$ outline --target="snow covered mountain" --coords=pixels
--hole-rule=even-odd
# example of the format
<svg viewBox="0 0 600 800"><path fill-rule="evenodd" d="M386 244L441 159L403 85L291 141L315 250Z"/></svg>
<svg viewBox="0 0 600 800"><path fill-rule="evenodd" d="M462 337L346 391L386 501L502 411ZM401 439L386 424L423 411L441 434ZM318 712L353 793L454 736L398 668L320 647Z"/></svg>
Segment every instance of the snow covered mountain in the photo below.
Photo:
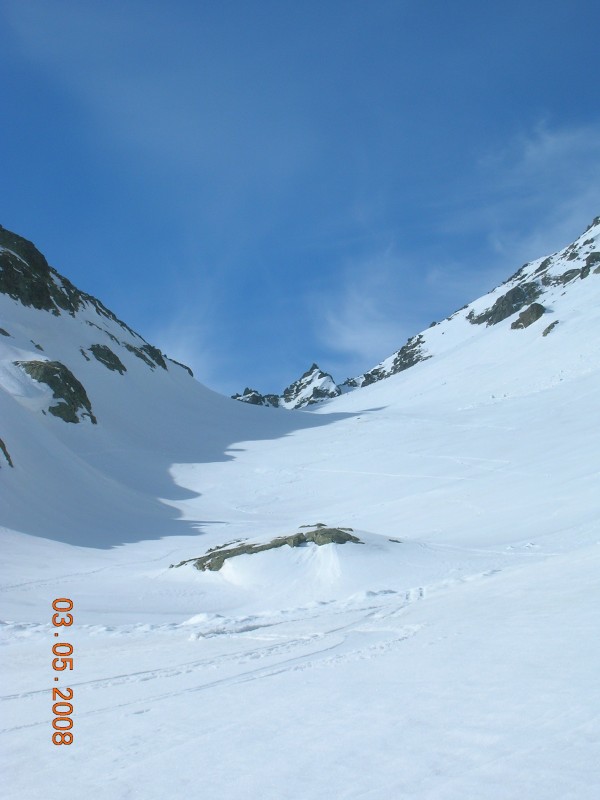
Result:
<svg viewBox="0 0 600 800"><path fill-rule="evenodd" d="M0 487L2 695L3 795L9 800L60 800L65 791L102 800L202 796L227 800L304 800L408 797L420 800L592 798L600 784L597 757L600 706L598 629L600 393L600 221L598 217L586 233L566 249L527 265L500 287L429 329L361 378L362 387L308 407L311 413L235 402L209 390L46 264L31 244L0 230ZM73 747L53 746L54 687L73 690ZM72 598L74 623L57 641L50 604L57 597ZM51 671L51 648L58 640L74 646L74 670ZM311 368L291 401L315 397L313 383L323 379Z"/></svg>
<svg viewBox="0 0 600 800"><path fill-rule="evenodd" d="M331 375L322 371L314 362L311 367L296 381L291 384L279 395L272 394L262 395L256 390L247 387L242 394L233 395L233 399L252 404L290 409L299 409L340 395L343 391L335 383Z"/></svg>

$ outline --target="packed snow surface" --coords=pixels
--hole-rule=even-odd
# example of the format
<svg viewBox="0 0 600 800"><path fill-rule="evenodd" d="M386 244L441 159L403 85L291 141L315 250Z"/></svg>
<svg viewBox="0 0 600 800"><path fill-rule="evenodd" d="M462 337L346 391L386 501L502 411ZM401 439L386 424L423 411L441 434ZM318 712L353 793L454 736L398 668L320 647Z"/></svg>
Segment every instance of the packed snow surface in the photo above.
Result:
<svg viewBox="0 0 600 800"><path fill-rule="evenodd" d="M385 380L327 402L311 413L248 406L211 393L178 368L151 370L129 353L118 352L129 372L123 376L80 357L77 318L57 319L53 334L47 332L48 318L8 301L1 324L12 336L1 338L4 391L0 393L0 432L15 466L0 461L2 538L2 708L3 796L9 800L56 800L69 796L110 800L202 797L223 800L417 799L422 800L592 800L600 790L600 597L599 275L593 274L557 296L546 317L523 330L510 330L511 318L487 329L457 318L431 329L444 345L435 357ZM50 358L60 357L85 384L99 424L70 425L40 412L48 397L11 362L41 356L30 341L36 324ZM230 541L262 542L318 524L351 527L361 544L287 547L228 560L218 573L169 566ZM74 690L74 744L52 745L52 689L69 686ZM74 644L74 670L53 672L51 647L57 640ZM60 596L73 599L74 626L54 629L51 602ZM542 333L555 317L561 321L548 336Z"/></svg>

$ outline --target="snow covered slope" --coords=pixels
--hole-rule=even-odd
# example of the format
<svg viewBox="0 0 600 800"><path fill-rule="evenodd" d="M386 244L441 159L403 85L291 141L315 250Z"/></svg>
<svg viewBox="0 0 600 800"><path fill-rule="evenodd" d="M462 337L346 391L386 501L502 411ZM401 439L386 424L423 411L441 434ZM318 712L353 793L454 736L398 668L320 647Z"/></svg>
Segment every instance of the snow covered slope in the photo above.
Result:
<svg viewBox="0 0 600 800"><path fill-rule="evenodd" d="M191 495L175 485L169 473L172 463L229 460L228 447L240 439L282 436L299 427L324 424L306 417L291 420L286 413L252 409L216 394L194 380L186 367L170 360L122 322L94 298L77 289L53 269L29 241L0 228L0 482L0 524L29 534L100 547L196 529L182 521L169 502Z"/></svg>
<svg viewBox="0 0 600 800"><path fill-rule="evenodd" d="M567 253L533 263L503 286L423 334L423 348L431 359L314 407L311 413L256 407L217 396L174 365L151 367L114 340L87 338L89 308L63 317L3 297L0 344L4 378L0 401L0 434L14 466L0 453L2 549L2 720L3 772L8 800L59 800L65 790L106 800L201 796L239 800L289 800L418 798L422 800L592 799L599 788L600 690L598 683L600 454L600 276L596 271L598 223ZM56 596L73 598L75 623L66 641L74 643L75 669L57 685L74 688L74 745L52 746L50 603ZM84 386L97 424L81 411L79 424L49 414L50 393L12 362L45 358L63 363ZM274 538L319 530L317 523L350 529L359 542L255 548ZM226 545L248 549L213 571L171 566ZM106 343L128 369L123 375L90 355L92 343ZM534 302L544 306L543 315L525 327L510 327ZM109 331L121 342L138 343L112 321ZM515 288L526 294L525 306L498 320L521 297ZM526 285L538 281L540 292L534 299Z"/></svg>
<svg viewBox="0 0 600 800"><path fill-rule="evenodd" d="M425 359L444 354L466 343L474 337L486 335L486 328L499 326L511 336L510 345L518 350L522 344L518 332L532 325L544 335L549 335L560 322L563 307L568 315L575 298L587 293L595 294L600 270L600 217L597 217L577 240L558 252L526 264L500 286L456 312L441 323L435 323L427 330L411 338L404 347L366 373L348 382L353 386L365 386L411 367ZM591 275L592 279L583 291L579 287L579 281L587 280Z"/></svg>

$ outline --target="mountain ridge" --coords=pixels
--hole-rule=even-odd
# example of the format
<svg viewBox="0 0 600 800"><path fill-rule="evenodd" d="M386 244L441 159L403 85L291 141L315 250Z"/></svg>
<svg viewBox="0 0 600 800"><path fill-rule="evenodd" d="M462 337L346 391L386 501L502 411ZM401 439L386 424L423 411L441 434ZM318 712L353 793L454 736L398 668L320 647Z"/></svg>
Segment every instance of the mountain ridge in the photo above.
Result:
<svg viewBox="0 0 600 800"><path fill-rule="evenodd" d="M313 406L357 388L365 387L418 365L444 351L438 332L432 333L432 329L443 326L443 335L450 332L453 339L454 330L447 325L454 320L466 320L471 326L495 326L518 315L510 324L510 330L524 329L545 317L548 321L543 333L546 337L560 321L553 318L552 303L557 290L578 279L585 280L591 273L600 274L600 216L596 216L576 240L552 254L527 262L502 283L489 292L470 302L441 321L432 323L428 328L410 337L404 345L366 372L338 384L330 373L322 373L315 364L280 395L274 394L263 395L257 390L248 388L241 394L232 395L235 400L261 405L297 409ZM311 375L311 370L326 375L330 382L330 391L319 396L318 387L319 375ZM302 381L302 392L289 391ZM466 339L470 335L468 330L461 338Z"/></svg>

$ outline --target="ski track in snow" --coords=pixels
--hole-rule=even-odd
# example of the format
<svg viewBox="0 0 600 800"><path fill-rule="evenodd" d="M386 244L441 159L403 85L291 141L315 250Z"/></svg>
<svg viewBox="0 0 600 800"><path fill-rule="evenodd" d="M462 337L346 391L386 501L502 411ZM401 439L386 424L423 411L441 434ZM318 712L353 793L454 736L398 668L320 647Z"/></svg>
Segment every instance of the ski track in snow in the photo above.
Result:
<svg viewBox="0 0 600 800"><path fill-rule="evenodd" d="M402 601L356 609L328 609L327 616L351 615L354 619L344 624L337 624L323 631L298 638L287 638L285 633L280 634L282 641L247 650L247 633L256 632L278 626L305 622L315 618L315 614L270 622L244 625L240 628L209 633L201 638L215 636L240 637L240 648L238 652L176 664L168 667L107 676L88 681L68 681L73 690L108 690L116 686L167 680L208 670L221 669L224 665L239 667L264 659L275 659L270 665L243 669L229 677L187 686L183 689L144 696L134 700L98 708L78 714L79 719L147 703L156 703L191 692L201 692L214 688L267 678L289 671L334 667L342 662L375 657L396 647L419 630L420 626L381 627L382 621L396 619L411 604L425 597L425 588L419 587L403 593ZM337 652L351 641L352 634L374 634L384 636L382 641L360 647L350 645L347 651ZM51 694L53 687L0 696L0 703L26 700L35 696ZM0 729L0 734L9 734L15 731L50 724L50 717L32 723ZM290 655L298 648L307 651L297 655ZM181 625L169 631L181 634ZM45 637L49 637L48 626L44 626ZM389 597L390 591L378 592Z"/></svg>
<svg viewBox="0 0 600 800"><path fill-rule="evenodd" d="M145 704L154 704L192 692L198 692L267 678L287 672L315 669L334 668L344 662L371 659L398 648L408 639L416 635L423 625L397 624L397 620L403 621L409 607L430 595L451 591L453 587L499 574L503 570L491 569L424 587L417 587L401 592L390 589L366 592L370 603L353 608L350 601L321 603L319 609L288 609L282 618L275 620L248 617L219 620L221 627L198 632L186 624L146 625L105 628L101 626L80 626L80 631L85 634L110 636L165 633L181 638L183 633L188 640L204 641L217 637L238 641L238 651L174 664L160 668L109 675L85 681L70 680L69 685L72 689L104 692L128 684L149 684L150 689L156 681L169 680L226 667L234 669L266 659L275 659L269 665L240 670L228 677L187 686L178 690L146 695L133 700L100 707L78 714L79 719ZM318 632L295 637L284 631L278 634L271 633L271 628L296 626L302 623L316 622L321 627L324 620L340 616L352 616L349 622L328 627ZM0 703L25 700L51 694L52 687L0 696ZM48 624L30 625L3 623L3 627L15 631L32 629L48 642L51 628ZM247 643L262 631L279 637L279 641L248 649ZM51 724L49 717L28 724L0 728L0 735ZM353 638L374 634L382 640L356 647L352 643ZM7 645L19 639L12 636L1 643ZM296 655L290 655L297 650L306 651Z"/></svg>

